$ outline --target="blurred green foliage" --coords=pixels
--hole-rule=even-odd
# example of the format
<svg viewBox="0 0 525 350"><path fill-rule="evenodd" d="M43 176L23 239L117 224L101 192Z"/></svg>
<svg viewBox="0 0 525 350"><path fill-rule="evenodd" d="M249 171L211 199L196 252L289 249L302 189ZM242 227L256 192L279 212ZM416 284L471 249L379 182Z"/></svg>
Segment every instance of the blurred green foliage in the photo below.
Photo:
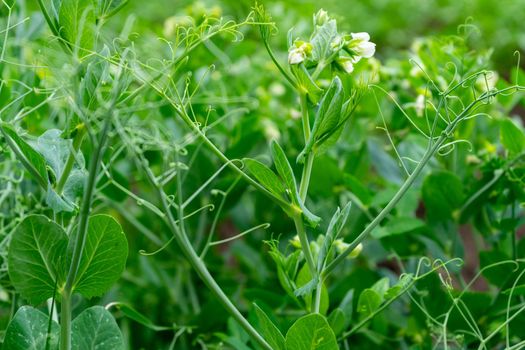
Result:
<svg viewBox="0 0 525 350"><path fill-rule="evenodd" d="M515 233L523 224L524 183L523 140L523 100L520 95L499 96L478 109L479 116L466 121L451 135L458 141L441 150L390 215L372 233L358 258L344 262L327 281L323 308L336 335L353 349L431 349L446 342L450 350L477 348L483 338L497 329L496 335L487 342L487 348L500 348L510 333L513 343L525 339L522 312L511 322L506 320L507 302L517 309L523 305L523 264L510 261L525 257L525 240ZM264 1L279 31L270 40L278 60L285 65L288 51L287 30L293 28L293 36L305 39L311 30L312 15L321 6L337 19L340 30L369 33L377 46L376 58L358 63L352 76L342 78L345 89L353 89L364 76L372 85L341 137L341 142L315 161L307 206L324 220L320 227L309 231L314 247L322 246L322 237L336 207L353 201L353 208L341 236L349 243L385 206L425 152L431 128L426 117L433 118L443 90L479 71L495 70L459 85L449 103L450 119L459 114L470 100L493 88L504 89L523 79L514 50L525 50L525 37L521 30L525 0L420 1L416 0L318 1ZM136 308L114 310L129 349L168 349L176 339L176 349L251 349L249 338L199 280L174 243L150 256L168 241L171 235L148 205L159 200L135 162L122 135L132 138L156 174L178 165L173 158L173 144L183 144L188 153L177 160L187 165L183 189L187 197L199 189L223 164L190 134L165 96L148 89L119 111L127 118L104 160L112 167L101 175L94 210L117 217L127 235L130 255L122 279L102 298L75 301L76 310L120 300ZM270 141L278 139L297 175L302 167L294 162L304 147L297 96L270 60L256 28L246 24L238 32L220 35L197 47L175 73L177 89L196 89L190 107L198 125L212 125L207 134L228 158L258 157L268 165ZM204 208L186 221L193 245L201 250L212 228L218 240L228 238L261 223L271 223L270 229L259 229L230 243L211 247L204 261L225 291L255 325L269 318L284 335L310 304L286 288L287 273L299 287L308 281L307 270L299 267L299 252L293 247L294 223L269 199L257 193L232 172L224 171L186 209L187 214ZM6 83L0 92L0 107L31 89L15 105L5 110L5 120L13 121L21 109L30 111L18 124L32 141L49 128L61 128L67 135L76 121L68 100L78 98L89 112L99 97L108 95L108 85L98 83L115 73L102 70L104 59L70 63L50 38L35 4L21 2L31 20L21 26L7 60L31 67L0 63L2 78ZM138 86L142 78L164 68L182 52L176 25L191 27L222 16L241 22L253 8L249 0L200 1L131 1L105 24L100 41L100 57L116 60L130 47L136 60L124 98ZM50 215L36 185L26 178L13 157L3 148L1 168L12 196L2 202L0 329L5 329L11 313L22 303L14 295L5 266L7 238L22 217L35 212ZM436 135L445 130L447 120L436 116ZM368 323L363 321L388 302L388 306ZM93 81L82 79L92 61ZM57 98L44 103L47 91L57 91ZM167 181L166 192L177 193L176 183ZM483 275L480 284L468 285L477 272ZM419 268L437 271L418 279ZM328 74L319 78L319 85L326 89ZM223 212L209 211L207 205L221 206ZM456 263L456 257L466 261L463 271ZM84 154L91 154L90 145L83 145ZM508 323L508 332L497 328ZM404 287L415 286L407 295Z"/></svg>

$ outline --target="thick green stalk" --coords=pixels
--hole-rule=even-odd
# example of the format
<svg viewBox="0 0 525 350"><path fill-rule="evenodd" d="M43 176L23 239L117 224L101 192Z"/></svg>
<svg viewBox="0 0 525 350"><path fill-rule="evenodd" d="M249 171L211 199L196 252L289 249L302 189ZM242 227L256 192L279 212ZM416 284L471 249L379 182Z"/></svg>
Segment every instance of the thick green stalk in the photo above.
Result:
<svg viewBox="0 0 525 350"><path fill-rule="evenodd" d="M81 145L85 135L86 131L84 124L81 124L76 127L77 133L73 140L72 148L69 155L59 180L56 186L56 190L57 194L61 195L63 191L65 185L74 166L78 151Z"/></svg>
<svg viewBox="0 0 525 350"><path fill-rule="evenodd" d="M71 295L63 291L61 295L61 313L60 324L61 328L60 339L60 350L67 350L71 349L71 320L72 316L71 303Z"/></svg>
<svg viewBox="0 0 525 350"><path fill-rule="evenodd" d="M313 168L313 164L315 156L313 152L309 152L306 157L304 166L303 168L299 191L300 197L303 202L304 203L306 199L312 170Z"/></svg>
<svg viewBox="0 0 525 350"><path fill-rule="evenodd" d="M319 274L315 267L315 264L308 239L302 222L302 218L299 216L294 219L297 232L301 245L302 250L308 265L312 279ZM313 152L309 152L306 157L305 163L303 167L299 190L300 200L304 203L306 199L315 155ZM305 145L308 144L311 135L310 122L308 110L307 98L304 93L300 93L300 97L302 117L302 125ZM322 281L320 280L317 285L314 299L314 303L312 312L319 313L322 285Z"/></svg>
<svg viewBox="0 0 525 350"><path fill-rule="evenodd" d="M306 156L306 158L302 173L299 190L299 195L304 204L308 190L309 183L311 175L312 167L314 158L314 154L310 151ZM300 99L302 118L302 125L305 145L307 145L309 141L311 133L310 126L310 122L308 110L307 99L306 95L304 93L300 93Z"/></svg>
<svg viewBox="0 0 525 350"><path fill-rule="evenodd" d="M301 215L296 215L293 219L295 224L297 235L298 235L302 250L304 255L312 277L313 278L316 276L317 272L314 261L312 252L311 251L308 239L306 233Z"/></svg>
<svg viewBox="0 0 525 350"><path fill-rule="evenodd" d="M78 231L74 244L73 252L64 290L62 292L61 319L61 337L60 350L71 350L71 304L71 297L87 235L89 214L91 210L91 204L96 183L97 176L108 135L111 125L111 115L107 115L99 140L92 158L90 161L88 178L85 187L79 217Z"/></svg>
<svg viewBox="0 0 525 350"><path fill-rule="evenodd" d="M319 275L319 280L317 285L316 288L316 292L315 294L313 311L315 313L320 313L321 296L322 294L323 279Z"/></svg>
<svg viewBox="0 0 525 350"><path fill-rule="evenodd" d="M306 94L302 93L300 93L300 103L301 107L302 123L304 139L305 145L306 145L310 137L311 131L310 127L310 123L308 109L307 98Z"/></svg>

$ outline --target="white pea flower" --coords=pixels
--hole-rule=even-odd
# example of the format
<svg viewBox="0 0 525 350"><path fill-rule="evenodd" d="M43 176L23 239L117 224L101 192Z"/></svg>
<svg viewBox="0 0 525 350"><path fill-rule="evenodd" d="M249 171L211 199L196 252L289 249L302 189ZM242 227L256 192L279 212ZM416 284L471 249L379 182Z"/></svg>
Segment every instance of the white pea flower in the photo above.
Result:
<svg viewBox="0 0 525 350"><path fill-rule="evenodd" d="M281 138L281 134L278 128L275 124L274 122L269 119L266 118L262 120L263 131L265 136L267 140L278 140Z"/></svg>
<svg viewBox="0 0 525 350"><path fill-rule="evenodd" d="M344 56L341 56L336 59L336 61L337 65L348 74L352 73L354 70L354 64L355 62L353 58Z"/></svg>
<svg viewBox="0 0 525 350"><path fill-rule="evenodd" d="M294 45L289 51L288 60L289 64L293 65L294 64L298 64L304 61L310 54L312 50L312 46L310 43L301 41L296 41Z"/></svg>
<svg viewBox="0 0 525 350"><path fill-rule="evenodd" d="M425 97L423 94L419 94L416 99L414 106L418 117L422 117L425 109Z"/></svg>
<svg viewBox="0 0 525 350"><path fill-rule="evenodd" d="M367 42L370 40L370 35L366 32L360 32L356 33L351 33L351 35L352 39Z"/></svg>
<svg viewBox="0 0 525 350"><path fill-rule="evenodd" d="M304 61L306 57L305 53L301 50L297 48L293 48L295 49L290 50L288 58L289 64L298 64Z"/></svg>
<svg viewBox="0 0 525 350"><path fill-rule="evenodd" d="M314 25L321 26L330 20L331 20L326 10L320 9L314 16Z"/></svg>
<svg viewBox="0 0 525 350"><path fill-rule="evenodd" d="M368 33L364 32L360 32L358 33L351 33L351 39L347 43L346 47L348 51L356 56L359 56L365 58L371 58L375 54L375 50L376 44L370 41L370 37Z"/></svg>

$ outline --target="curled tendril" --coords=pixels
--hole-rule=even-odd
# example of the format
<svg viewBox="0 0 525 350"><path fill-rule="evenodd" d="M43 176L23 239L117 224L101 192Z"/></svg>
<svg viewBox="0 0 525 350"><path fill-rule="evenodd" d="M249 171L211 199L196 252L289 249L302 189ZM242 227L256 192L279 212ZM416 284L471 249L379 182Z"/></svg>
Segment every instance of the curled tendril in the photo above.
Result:
<svg viewBox="0 0 525 350"><path fill-rule="evenodd" d="M469 147L469 152L472 152L473 148L473 146L471 142L465 139L459 139L447 143L442 145L437 151L438 155L443 156L445 156L451 153L455 148L456 144L462 143L466 143Z"/></svg>

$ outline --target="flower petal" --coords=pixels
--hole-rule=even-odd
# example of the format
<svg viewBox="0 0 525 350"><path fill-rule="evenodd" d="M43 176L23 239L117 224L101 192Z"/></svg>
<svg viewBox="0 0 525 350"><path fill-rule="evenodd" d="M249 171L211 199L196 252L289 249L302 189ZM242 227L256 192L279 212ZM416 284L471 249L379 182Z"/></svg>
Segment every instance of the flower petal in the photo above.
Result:
<svg viewBox="0 0 525 350"><path fill-rule="evenodd" d="M357 40L361 40L367 42L370 40L370 35L366 32L359 32L357 33L351 33L352 39Z"/></svg>

